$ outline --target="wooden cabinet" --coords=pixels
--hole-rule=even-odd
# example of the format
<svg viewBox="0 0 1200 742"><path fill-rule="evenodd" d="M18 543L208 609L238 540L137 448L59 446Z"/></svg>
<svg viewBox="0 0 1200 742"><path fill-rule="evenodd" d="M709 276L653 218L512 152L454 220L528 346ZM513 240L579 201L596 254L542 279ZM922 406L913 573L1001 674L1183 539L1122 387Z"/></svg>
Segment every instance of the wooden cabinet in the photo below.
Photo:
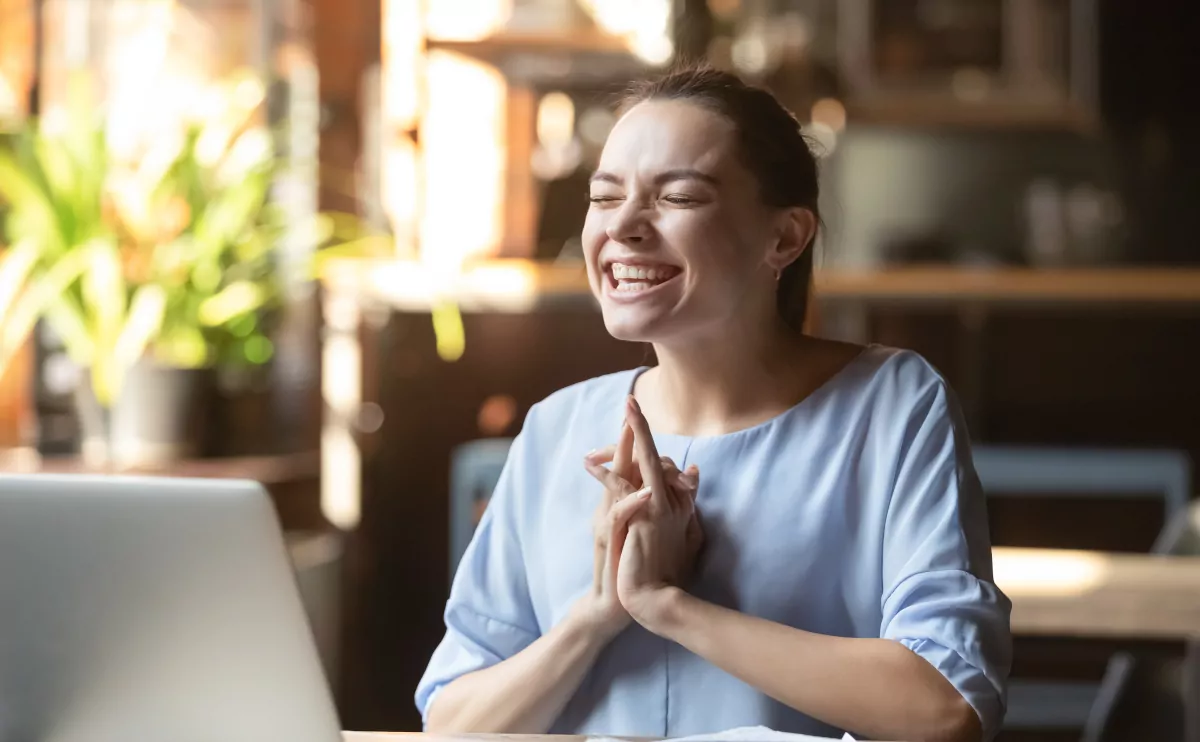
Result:
<svg viewBox="0 0 1200 742"><path fill-rule="evenodd" d="M845 80L852 119L915 124L974 124L992 126L1089 128L1096 123L1097 49L1096 0L845 0L838 5L839 67Z"/></svg>

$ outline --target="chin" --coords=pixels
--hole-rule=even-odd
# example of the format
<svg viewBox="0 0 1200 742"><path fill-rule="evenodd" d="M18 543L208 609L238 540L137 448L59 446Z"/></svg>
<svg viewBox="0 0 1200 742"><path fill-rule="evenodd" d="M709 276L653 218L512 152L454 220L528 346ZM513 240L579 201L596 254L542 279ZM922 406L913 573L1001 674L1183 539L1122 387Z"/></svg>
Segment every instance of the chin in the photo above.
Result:
<svg viewBox="0 0 1200 742"><path fill-rule="evenodd" d="M621 341L651 343L661 340L664 336L669 334L664 326L666 318L658 317L637 317L627 316L624 312L614 313L604 312L604 321L606 329L611 336Z"/></svg>

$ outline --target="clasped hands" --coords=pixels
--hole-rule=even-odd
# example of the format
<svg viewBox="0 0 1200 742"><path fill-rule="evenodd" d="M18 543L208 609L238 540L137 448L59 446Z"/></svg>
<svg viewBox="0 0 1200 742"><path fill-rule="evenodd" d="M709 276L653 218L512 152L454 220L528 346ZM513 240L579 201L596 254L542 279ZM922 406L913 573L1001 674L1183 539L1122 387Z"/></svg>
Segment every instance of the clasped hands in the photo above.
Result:
<svg viewBox="0 0 1200 742"><path fill-rule="evenodd" d="M626 402L625 421L617 444L589 453L584 463L586 470L604 486L604 493L593 516L594 564L592 589L579 607L595 630L614 637L634 619L651 630L661 619L672 589L682 586L688 577L704 540L694 503L699 484L699 471L694 465L681 472L671 459L659 456L648 424L633 396Z"/></svg>

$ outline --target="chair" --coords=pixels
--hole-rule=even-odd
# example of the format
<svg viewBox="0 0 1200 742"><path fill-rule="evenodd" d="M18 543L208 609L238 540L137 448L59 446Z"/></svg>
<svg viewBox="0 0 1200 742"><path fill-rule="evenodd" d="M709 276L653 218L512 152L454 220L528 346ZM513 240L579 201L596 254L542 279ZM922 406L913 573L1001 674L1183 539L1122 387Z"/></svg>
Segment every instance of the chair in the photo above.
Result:
<svg viewBox="0 0 1200 742"><path fill-rule="evenodd" d="M1191 504L1184 512L1174 517L1162 534L1160 538L1162 553L1177 556L1200 556L1200 501Z"/></svg>
<svg viewBox="0 0 1200 742"><path fill-rule="evenodd" d="M450 484L450 574L453 576L477 525L477 517L492 494L508 456L512 441L509 437L470 441L459 446L452 452Z"/></svg>
<svg viewBox="0 0 1200 742"><path fill-rule="evenodd" d="M1112 710L1108 725L1103 731L1103 742L1189 739L1190 730L1200 729L1200 707L1193 695L1200 679L1200 643L1193 641L1186 644L1182 655L1140 657L1131 672L1126 687ZM1161 553L1177 557L1200 557L1200 502L1193 502L1186 511L1169 522L1162 535Z"/></svg>
<svg viewBox="0 0 1200 742"><path fill-rule="evenodd" d="M974 464L987 497L1056 495L1061 496L1132 498L1151 497L1164 501L1165 523L1151 551L1164 554L1185 536L1174 534L1172 524L1185 521L1191 495L1191 461L1183 452L1159 450L1083 449L976 445L973 449ZM1133 669L1133 657L1127 653L1114 654L1100 683L1010 681L1008 713L1004 725L1006 729L1027 731L1080 729L1086 742L1099 741L1115 705Z"/></svg>

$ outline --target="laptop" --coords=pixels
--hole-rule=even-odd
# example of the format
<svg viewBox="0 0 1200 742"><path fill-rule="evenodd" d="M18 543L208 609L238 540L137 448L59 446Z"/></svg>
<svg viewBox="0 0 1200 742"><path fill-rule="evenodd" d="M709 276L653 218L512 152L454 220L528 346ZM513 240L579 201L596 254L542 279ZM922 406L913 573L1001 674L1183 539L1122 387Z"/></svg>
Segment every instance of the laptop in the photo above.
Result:
<svg viewBox="0 0 1200 742"><path fill-rule="evenodd" d="M36 475L0 477L0 740L51 742L271 742L338 742L340 726L271 501L259 484L243 481L129 477Z"/></svg>

